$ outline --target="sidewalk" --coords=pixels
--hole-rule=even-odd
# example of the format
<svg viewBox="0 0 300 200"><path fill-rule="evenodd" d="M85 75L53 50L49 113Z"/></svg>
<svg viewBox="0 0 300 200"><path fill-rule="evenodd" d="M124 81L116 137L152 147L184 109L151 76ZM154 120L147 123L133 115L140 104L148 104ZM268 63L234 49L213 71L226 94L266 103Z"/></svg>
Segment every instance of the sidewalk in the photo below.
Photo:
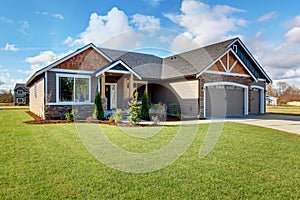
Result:
<svg viewBox="0 0 300 200"><path fill-rule="evenodd" d="M287 115L271 114L267 114L263 115L253 115L238 117L231 117L223 119L219 118L215 119L195 120L178 121L174 121L160 122L159 125L179 125L198 124L202 124L216 122L228 122L228 121L241 123L259 126L275 129L292 133L300 135L300 116ZM140 123L142 124L149 125L154 123L152 122L144 122L146 121Z"/></svg>

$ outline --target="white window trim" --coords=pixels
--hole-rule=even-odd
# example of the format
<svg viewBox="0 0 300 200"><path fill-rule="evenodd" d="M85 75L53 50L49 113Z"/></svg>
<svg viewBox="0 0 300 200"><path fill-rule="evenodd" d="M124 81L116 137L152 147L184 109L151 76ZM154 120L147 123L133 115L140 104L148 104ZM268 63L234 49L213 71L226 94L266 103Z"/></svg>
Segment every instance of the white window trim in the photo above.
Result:
<svg viewBox="0 0 300 200"><path fill-rule="evenodd" d="M260 114L264 114L265 112L265 99L264 95L265 91L264 87L255 85L251 85L251 90L254 88L259 89L260 93Z"/></svg>
<svg viewBox="0 0 300 200"><path fill-rule="evenodd" d="M64 74L58 73L60 74L56 74L56 101L55 105L78 105L87 104L91 104L91 76L87 75L69 74ZM67 77L67 78L71 77L76 79L77 78L87 78L89 81L89 97L88 101L84 102L73 102L75 101L67 102L60 102L59 99L59 78L62 77ZM74 89L73 93L75 91ZM75 83L74 86L75 88ZM49 103L48 105L50 105Z"/></svg>
<svg viewBox="0 0 300 200"><path fill-rule="evenodd" d="M249 114L248 111L248 86L232 82L214 82L212 83L208 83L204 84L204 117L208 117L206 115L206 89L208 86L225 85L230 85L244 88L244 115L248 115Z"/></svg>
<svg viewBox="0 0 300 200"><path fill-rule="evenodd" d="M22 95L23 95L23 91L21 90L17 90L17 94ZM19 94L19 92L20 92L20 93Z"/></svg>

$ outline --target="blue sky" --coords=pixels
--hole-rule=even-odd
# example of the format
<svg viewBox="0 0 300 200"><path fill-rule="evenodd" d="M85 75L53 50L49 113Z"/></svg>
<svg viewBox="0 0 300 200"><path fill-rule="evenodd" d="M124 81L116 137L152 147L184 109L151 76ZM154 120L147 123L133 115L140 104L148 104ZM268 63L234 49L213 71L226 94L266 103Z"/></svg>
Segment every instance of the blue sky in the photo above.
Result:
<svg viewBox="0 0 300 200"><path fill-rule="evenodd" d="M12 89L16 82L26 82L33 72L49 64L71 52L91 42L102 47L113 48L152 53L163 56L184 51L197 47L234 37L239 36L275 82L285 81L300 88L300 2L295 0L288 2L279 0L270 2L254 0L245 0L241 1L231 0L121 0L54 0L50 1L30 0L23 1L11 0L0 6L0 89Z"/></svg>

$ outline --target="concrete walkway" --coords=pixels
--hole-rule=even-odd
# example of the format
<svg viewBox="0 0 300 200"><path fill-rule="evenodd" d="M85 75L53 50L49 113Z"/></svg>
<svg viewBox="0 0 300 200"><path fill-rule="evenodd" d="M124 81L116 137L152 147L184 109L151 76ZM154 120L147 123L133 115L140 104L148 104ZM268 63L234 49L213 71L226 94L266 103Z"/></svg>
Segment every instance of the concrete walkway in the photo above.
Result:
<svg viewBox="0 0 300 200"><path fill-rule="evenodd" d="M158 123L161 125L172 125L193 124L199 124L215 122L229 121L247 124L265 127L284 131L300 135L300 116L285 115L273 114L267 114L263 115L252 115L240 117L232 117L224 119L214 119L198 120L176 121L171 121ZM142 124L152 124L152 122L142 122Z"/></svg>
<svg viewBox="0 0 300 200"><path fill-rule="evenodd" d="M235 121L241 123L259 126L275 129L292 133L300 135L300 116L285 115L273 114L264 114L266 115L250 116L244 117L241 119L235 118L237 119L227 119L225 120L231 121Z"/></svg>

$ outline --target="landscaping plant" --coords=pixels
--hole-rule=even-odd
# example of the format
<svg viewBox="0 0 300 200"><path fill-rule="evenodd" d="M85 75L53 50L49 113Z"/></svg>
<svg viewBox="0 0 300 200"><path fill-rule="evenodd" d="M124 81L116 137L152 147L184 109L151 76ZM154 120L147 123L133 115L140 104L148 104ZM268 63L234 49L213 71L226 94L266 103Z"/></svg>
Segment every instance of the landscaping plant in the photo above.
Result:
<svg viewBox="0 0 300 200"><path fill-rule="evenodd" d="M116 111L111 115L113 116L109 117L109 121L113 121L113 122L117 123L122 121L123 115L122 109L118 109L120 108L116 109Z"/></svg>
<svg viewBox="0 0 300 200"><path fill-rule="evenodd" d="M97 93L96 98L95 96L94 111L94 117L99 120L104 119L104 110L102 102L100 93Z"/></svg>
<svg viewBox="0 0 300 200"><path fill-rule="evenodd" d="M148 96L146 92L147 91L145 91L142 97L142 101L141 114L141 118L145 120L149 120L149 110L150 106L148 100Z"/></svg>
<svg viewBox="0 0 300 200"><path fill-rule="evenodd" d="M141 119L141 113L140 115L141 105L138 104L138 93L136 92L135 91L133 99L129 102L128 103L129 106L128 113L131 115L127 118L130 123L135 124L139 123Z"/></svg>

